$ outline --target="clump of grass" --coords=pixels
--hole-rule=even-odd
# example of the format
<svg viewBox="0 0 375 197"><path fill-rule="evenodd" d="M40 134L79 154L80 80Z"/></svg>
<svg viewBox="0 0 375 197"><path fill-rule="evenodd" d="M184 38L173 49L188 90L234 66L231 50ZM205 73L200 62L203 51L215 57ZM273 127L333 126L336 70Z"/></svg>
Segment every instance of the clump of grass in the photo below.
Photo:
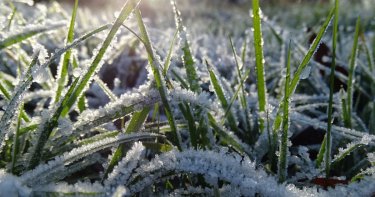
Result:
<svg viewBox="0 0 375 197"><path fill-rule="evenodd" d="M81 36L82 28L80 17L90 17L90 13L83 13L76 0L70 18L69 27L66 31L58 28L61 24L50 24L43 29L38 26L30 28L28 19L16 14L25 11L18 9L18 3L2 4L9 19L2 22L9 33L0 35L0 60L6 63L0 67L0 117L0 190L22 196L59 195L90 195L112 196L166 194L174 195L271 196L301 196L353 194L363 196L373 195L374 136L371 131L374 109L362 109L373 105L373 95L363 93L372 89L373 81L370 74L355 71L355 62L360 65L357 69L373 71L371 48L363 47L363 51L359 50L359 36L363 42L369 36L360 30L359 18L356 26L352 51L338 50L349 45L339 39L351 39L353 35L339 29L339 1L337 0L320 27L316 37L307 50L303 45L304 35L291 37L295 30L285 26L281 34L276 22L269 21L260 11L260 1L253 0L252 25L247 15L245 22L248 31L234 29L228 38L227 33L208 34L203 26L210 26L209 21L202 22L198 40L183 23L183 17L175 1L171 1L176 27L160 31L149 27L139 8L140 0L127 0L113 23L101 26ZM112 87L100 75L99 68L115 63L116 69L138 61L143 62L148 74L143 84L130 89L121 87L121 77L115 80ZM324 38L332 40L332 55L329 69L321 62L312 60ZM316 133L318 128L326 130L325 137L312 145L306 144L300 136ZM335 79L348 80L346 95L334 92ZM324 36L333 17L333 36ZM344 66L340 58L351 53L349 64ZM95 96L103 106L96 108L90 104ZM59 68L55 77L51 74L55 63ZM254 50L250 55L248 39L253 42ZM62 48L53 45L65 38ZM324 80L326 71L330 71L329 83ZM262 29L261 22L274 25ZM346 176L346 181L332 176ZM360 77L361 81L354 81L355 75ZM242 47L240 58L236 53ZM99 45L94 50L92 43ZM128 67L124 72L132 72ZM320 189L335 186L328 190ZM354 181L348 186L348 180Z"/></svg>

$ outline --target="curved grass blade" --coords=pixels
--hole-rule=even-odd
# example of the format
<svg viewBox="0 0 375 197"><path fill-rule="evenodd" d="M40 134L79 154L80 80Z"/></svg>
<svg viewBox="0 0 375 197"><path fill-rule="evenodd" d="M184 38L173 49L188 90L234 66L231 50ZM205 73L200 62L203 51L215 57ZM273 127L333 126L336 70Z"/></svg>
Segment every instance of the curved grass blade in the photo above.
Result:
<svg viewBox="0 0 375 197"><path fill-rule="evenodd" d="M288 95L290 97L293 95L299 82L301 73L307 66L314 54L317 49L324 34L329 25L330 22L334 14L334 12L335 8L332 8L322 26L321 26L316 38L315 39L301 62L298 67L296 72L295 72L290 85ZM276 117L273 123L273 131L276 132L279 130L282 123L282 118L281 111L282 107L280 103L276 116Z"/></svg>
<svg viewBox="0 0 375 197"><path fill-rule="evenodd" d="M25 74L24 79L21 83L15 90L12 97L9 102L0 120L0 148L2 147L4 138L7 133L9 132L9 128L12 122L14 116L16 116L17 109L18 109L24 95L28 88L31 84L33 79L32 72L32 71L37 63L39 54L40 51L37 51L33 56L30 64L28 69Z"/></svg>
<svg viewBox="0 0 375 197"><path fill-rule="evenodd" d="M2 50L8 47L21 42L28 39L29 38L36 35L47 32L48 31L55 30L55 29L63 27L65 24L60 22L49 26L42 26L35 28L27 30L25 30L25 31L11 36L0 41L0 50Z"/></svg>
<svg viewBox="0 0 375 197"><path fill-rule="evenodd" d="M120 134L117 136L103 139L99 141L76 148L68 152L56 157L55 159L51 161L46 164L42 164L38 166L34 169L24 173L21 178L25 184L31 181L35 181L41 179L49 174L59 170L59 166L66 164L69 164L82 158L90 155L100 150L118 145L122 143L133 141L143 140L147 139L164 138L163 135L148 133L136 133L132 134L124 135L126 134Z"/></svg>
<svg viewBox="0 0 375 197"><path fill-rule="evenodd" d="M34 167L39 163L43 148L48 139L51 132L57 126L60 115L63 108L67 103L67 99L72 93L78 82L79 78L77 78L72 84L64 98L61 102L60 106L56 110L50 119L45 122L39 126L39 130L42 130L37 140L36 146L34 151L31 155L28 168L30 169ZM71 44L57 51L47 62L43 64L41 69L45 68L48 66L64 53L68 50L76 46L81 43L85 40L102 31L109 28L111 25L104 25L86 34L72 42Z"/></svg>
<svg viewBox="0 0 375 197"><path fill-rule="evenodd" d="M3 95L4 95L5 99L9 101L10 99L11 101L11 95L9 94L11 94L8 89L4 86L2 81L0 78L0 90ZM30 118L23 109L22 111L21 109L21 113L20 111L22 119L26 121L26 122L30 122Z"/></svg>
<svg viewBox="0 0 375 197"><path fill-rule="evenodd" d="M58 124L59 115L60 113L62 108L60 107L55 111L50 119L40 125L39 125L37 133L38 132L39 132L37 136L35 147L31 147L31 152L30 159L28 165L28 169L30 169L34 168L38 164L42 157L42 151L54 127L55 128ZM66 94L66 96L67 96L71 95L79 80L79 78L76 78L74 82L71 85ZM65 106L64 105L64 99L60 106Z"/></svg>
<svg viewBox="0 0 375 197"><path fill-rule="evenodd" d="M361 147L365 146L366 145L361 143L357 143L352 146L348 147L344 152L340 153L340 155L334 159L333 159L331 163L330 162L331 167L333 167L338 164L338 162L342 161L345 157L349 155L356 150Z"/></svg>

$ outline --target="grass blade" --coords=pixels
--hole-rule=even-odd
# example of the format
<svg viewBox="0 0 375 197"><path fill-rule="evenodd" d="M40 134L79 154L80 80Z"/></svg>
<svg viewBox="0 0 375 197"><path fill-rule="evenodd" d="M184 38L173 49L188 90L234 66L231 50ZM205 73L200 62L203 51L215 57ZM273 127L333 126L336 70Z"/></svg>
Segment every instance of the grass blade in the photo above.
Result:
<svg viewBox="0 0 375 197"><path fill-rule="evenodd" d="M239 143L234 139L216 123L215 119L209 112L208 115L208 119L211 126L217 133L222 139L220 139L226 143L231 146L239 152L241 153L245 153L245 151Z"/></svg>
<svg viewBox="0 0 375 197"><path fill-rule="evenodd" d="M176 2L177 1L173 0L171 2L172 4L175 16L175 20L178 31L180 35L180 40L182 47L183 54L182 59L183 57L183 63L186 70L187 77L190 88L188 88L194 92L200 92L200 87L198 81L198 76L196 71L194 59L191 51L189 42L187 38L187 33L182 23L182 19L179 11L177 8Z"/></svg>
<svg viewBox="0 0 375 197"><path fill-rule="evenodd" d="M53 114L51 118L44 123L43 123L38 127L38 131L40 131L39 135L37 137L35 147L32 147L30 158L28 165L28 169L30 169L34 168L38 164L41 159L42 155L42 151L44 147L47 142L49 137L52 132L52 131L58 124L58 120L60 116L59 116L62 109L63 108L59 107ZM66 94L66 98L67 97L71 95L79 80L79 78L76 78L76 79L71 85ZM64 99L61 105L61 106L65 106Z"/></svg>
<svg viewBox="0 0 375 197"><path fill-rule="evenodd" d="M67 93L59 106L49 120L39 126L41 132L37 140L36 146L33 152L30 156L29 165L28 163L28 168L31 169L36 166L39 162L41 158L42 150L50 135L53 129L57 126L59 118L63 109L67 104L68 99L72 93L78 82L79 78L77 78L72 84L69 89ZM64 53L68 50L76 46L81 43L85 40L102 31L109 28L111 25L104 25L90 32L75 40L75 41L61 49L56 52L47 62L43 64L41 69L45 68L48 66Z"/></svg>
<svg viewBox="0 0 375 197"><path fill-rule="evenodd" d="M249 69L246 71L244 76L242 76L242 75L236 51L234 47L232 39L230 37L230 42L233 54L234 57L237 70L238 79L240 84L239 88L242 94L240 96L240 102L244 111L245 117L245 121L248 131L251 131L250 124L250 120L248 106L246 97L246 93L243 85L250 74L250 71L252 70ZM244 42L241 56L242 62L242 69L243 69L245 64L246 58L246 50L247 46L246 41L246 37ZM235 93L234 97L232 98L235 98L238 93ZM231 100L230 106L233 104L234 100L232 102ZM252 134L250 134L251 139L252 138ZM230 108L226 109L229 110L229 109Z"/></svg>
<svg viewBox="0 0 375 197"><path fill-rule="evenodd" d="M170 46L167 57L164 63L163 75L166 76L169 69L169 67L171 63L172 54L175 42L178 34L178 30L175 31L177 32L175 32L171 43Z"/></svg>
<svg viewBox="0 0 375 197"><path fill-rule="evenodd" d="M59 75L57 80L58 84L55 97L55 103L57 103L61 97L61 93L66 84L68 80L67 78L68 76L68 68L71 57L72 52L70 48L69 50L67 50L63 58L62 63L62 64L58 70L61 72L57 74ZM67 39L66 44L73 42L74 36L74 30L76 15L78 7L78 1L80 0L75 0L70 23L69 30L67 35Z"/></svg>
<svg viewBox="0 0 375 197"><path fill-rule="evenodd" d="M15 169L18 157L18 155L20 151L20 128L22 121L21 116L18 116L17 125L16 131L14 135L12 151L12 158L11 169L12 173L15 173ZM20 109L18 110L22 111L23 109L23 105L20 105Z"/></svg>
<svg viewBox="0 0 375 197"><path fill-rule="evenodd" d="M211 83L215 91L215 93L220 102L223 109L225 111L230 108L228 102L225 97L224 92L221 85L220 84L216 75L213 70L213 69L206 59L207 70L208 68ZM231 111L228 111L227 116L227 121L232 131L237 132L238 132L236 121Z"/></svg>
<svg viewBox="0 0 375 197"><path fill-rule="evenodd" d="M180 135L177 129L173 115L167 96L166 90L166 86L164 82L162 79L160 71L157 65L158 63L155 59L154 54L150 40L145 26L140 12L137 8L135 12L142 39L143 40L148 53L148 59L155 79L156 85L157 90L158 90L161 97L162 102L164 106L165 113L167 117L172 133L172 141L176 144L180 151L181 149L182 151Z"/></svg>
<svg viewBox="0 0 375 197"><path fill-rule="evenodd" d="M265 113L266 111L267 100L266 95L266 86L264 70L264 65L263 46L263 42L261 26L261 20L260 11L259 0L254 0L252 1L253 9L253 17L254 39L254 44L256 60L257 85L258 97L259 113ZM259 117L259 132L262 133L264 129L264 121L262 117Z"/></svg>
<svg viewBox="0 0 375 197"><path fill-rule="evenodd" d="M0 120L0 149L3 145L3 139L9 130L9 128L12 122L12 120L16 114L18 108L21 103L24 94L27 90L31 84L33 79L32 72L32 71L37 63L39 54L40 51L37 51L33 56L30 64L28 69L25 74L24 79L20 84L15 90L13 95L8 104Z"/></svg>
<svg viewBox="0 0 375 197"><path fill-rule="evenodd" d="M330 174L331 158L332 141L331 136L331 132L333 119L332 115L333 111L333 95L335 78L336 58L337 36L338 32L339 2L338 0L335 0L335 12L333 29L332 50L332 62L330 76L330 89L329 98L328 113L327 126L327 130L325 140L326 140L325 157L325 170L326 178L328 178Z"/></svg>
<svg viewBox="0 0 375 197"><path fill-rule="evenodd" d="M0 90L3 95L4 95L5 99L9 101L10 99L11 101L11 96L9 90L2 84L4 84L2 80L0 78ZM22 119L26 121L26 122L30 122L30 118L29 117L23 109L22 109L20 113L21 113L21 115Z"/></svg>
<svg viewBox="0 0 375 197"><path fill-rule="evenodd" d="M48 26L41 26L39 27L26 30L25 31L11 36L0 41L0 50L2 50L8 47L21 42L28 39L29 38L39 34L54 30L62 27L66 24L63 23L59 23Z"/></svg>
<svg viewBox="0 0 375 197"><path fill-rule="evenodd" d="M125 133L129 134L135 132L139 131L147 118L149 113L151 109L150 107L147 107L138 112L135 112L132 117L129 124L126 129ZM115 151L103 176L102 182L105 180L108 175L125 155L124 149L127 148L122 144L120 144Z"/></svg>
<svg viewBox="0 0 375 197"><path fill-rule="evenodd" d="M315 39L311 45L308 51L299 65L296 72L295 72L290 85L288 95L290 97L293 95L299 82L302 71L305 69L313 56L318 47L323 36L325 32L328 27L331 20L334 14L334 9L336 8L332 8L322 26L321 26L319 31ZM281 112L282 106L280 105L278 109L276 117L273 123L273 131L276 132L279 130L282 122L282 117Z"/></svg>
<svg viewBox="0 0 375 197"><path fill-rule="evenodd" d="M327 139L326 141L327 136L325 135L324 137L318 153L317 158L315 162L317 168L319 168L321 165L323 161L326 151L326 147Z"/></svg>
<svg viewBox="0 0 375 197"><path fill-rule="evenodd" d="M345 127L350 128L352 128L352 123L351 119L353 98L353 80L356 63L356 61L358 53L358 41L360 30L360 25L361 27L360 21L360 17L358 17L356 24L356 28L354 37L354 41L351 53L350 61L349 66L349 72L347 88L347 112L349 115L344 121Z"/></svg>
<svg viewBox="0 0 375 197"><path fill-rule="evenodd" d="M61 113L62 116L64 116L68 113L70 109L75 103L80 96L94 74L100 65L100 63L103 58L105 53L109 47L109 46L111 42L115 36L118 30L122 25L123 22L129 17L132 12L138 5L140 1L141 0L128 0L124 5L118 17L115 21L113 25L103 43L93 61L87 71L84 75L74 91L72 95L69 99Z"/></svg>
<svg viewBox="0 0 375 197"><path fill-rule="evenodd" d="M287 176L287 168L288 162L287 164L288 155L287 157L288 147L288 141L289 119L289 102L290 102L288 94L289 90L290 76L291 52L291 45L289 42L287 57L286 70L285 85L284 90L283 109L283 122L281 141L280 148L280 154L278 164L278 170L279 182L281 183L285 181Z"/></svg>

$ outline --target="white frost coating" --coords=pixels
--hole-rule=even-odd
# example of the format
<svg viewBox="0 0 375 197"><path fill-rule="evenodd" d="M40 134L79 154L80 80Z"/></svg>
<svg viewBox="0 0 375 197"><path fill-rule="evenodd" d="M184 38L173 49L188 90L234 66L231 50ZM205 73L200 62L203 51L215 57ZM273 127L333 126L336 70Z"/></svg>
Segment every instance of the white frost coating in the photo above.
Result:
<svg viewBox="0 0 375 197"><path fill-rule="evenodd" d="M86 110L80 115L78 120L74 127L77 130L87 130L90 128L101 125L110 121L121 117L134 111L138 111L147 106L152 105L160 101L160 96L157 90L153 89L150 89L148 85L147 86L143 86L139 88L136 92L123 94L120 98L113 102L108 103L105 107L94 110Z"/></svg>
<svg viewBox="0 0 375 197"><path fill-rule="evenodd" d="M49 74L47 70L49 68L43 68L39 65L36 66L32 69L31 73L33 77L33 81L34 81L40 84L48 81L49 79Z"/></svg>
<svg viewBox="0 0 375 197"><path fill-rule="evenodd" d="M26 4L30 6L33 6L34 5L34 1L32 0L15 0L15 2L25 3Z"/></svg>
<svg viewBox="0 0 375 197"><path fill-rule="evenodd" d="M137 170L137 174L128 182L136 181L134 185L129 185L125 195L133 195L156 182L164 175L173 171L177 173L186 172L196 174L208 174L212 176L228 182L231 186L238 189L241 195L246 196L254 196L259 193L262 196L275 196L275 194L281 197L286 196L288 197L299 196L370 196L375 190L375 183L374 178L367 177L361 182L343 186L338 186L334 189L329 189L328 191L320 190L318 192L317 188L308 188L298 189L295 185L291 184L286 185L282 184L278 184L274 178L267 175L265 171L256 168L254 163L247 158L243 158L239 155L228 153L225 151L216 152L212 151L202 151L188 150L181 152L174 150L155 157L152 161L141 166Z"/></svg>
<svg viewBox="0 0 375 197"><path fill-rule="evenodd" d="M115 190L115 191L112 195L112 197L122 197L126 195L128 193L127 188L126 189L123 185L119 185Z"/></svg>
<svg viewBox="0 0 375 197"><path fill-rule="evenodd" d="M11 32L8 33L4 32L3 37L5 38L15 36L19 34L27 34L31 32L40 32L48 30L53 30L57 28L62 27L66 25L66 21L58 21L60 22L52 21L45 21L45 24L42 25L38 24L30 24L28 25L15 28L13 28Z"/></svg>
<svg viewBox="0 0 375 197"><path fill-rule="evenodd" d="M198 94L189 90L181 88L182 87L177 87L174 89L169 91L169 96L170 102L176 101L184 101L189 102L196 105L202 106L211 110L217 111L217 110L221 108L221 107L218 106L217 103L210 99L208 93L204 92Z"/></svg>
<svg viewBox="0 0 375 197"><path fill-rule="evenodd" d="M44 64L47 60L48 57L49 59L48 53L45 47L42 45L38 43L33 43L33 54L37 54L39 51L38 57L38 61L42 64Z"/></svg>
<svg viewBox="0 0 375 197"><path fill-rule="evenodd" d="M39 192L42 196L42 193L47 192L51 192L56 193L54 192L63 193L69 193L70 195L74 194L75 196L86 193L89 194L94 194L92 193L100 194L104 193L104 189L102 185L99 183L80 182L73 184L75 185L70 185L64 182L60 183L54 183L37 187L32 190L38 194Z"/></svg>
<svg viewBox="0 0 375 197"><path fill-rule="evenodd" d="M55 170L58 168L64 167L64 165L68 164L98 151L112 146L115 146L121 143L129 141L133 141L143 139L148 139L150 138L163 137L160 135L148 133L136 133L127 135L121 134L115 137L107 138L101 140L72 150L61 155L50 161L46 164L42 164L38 166L33 170L29 171L25 173L21 176L22 182L26 184L32 184L43 178L47 176L52 172L58 172L59 169Z"/></svg>
<svg viewBox="0 0 375 197"><path fill-rule="evenodd" d="M248 196L252 196L256 193L260 193L266 196L270 196L275 193L282 194L286 192L273 178L268 176L263 170L257 170L255 167L255 163L251 162L247 157L243 158L241 156L234 154L230 154L225 151L218 152L210 151L200 151L188 150L183 152L173 151L164 154L157 157L149 163L143 164L137 171L139 175L132 178L146 177L146 178L129 187L130 195L140 191L155 181L163 174L171 171L182 172L188 172L198 174L208 174L211 176L230 182L233 186L238 187L242 194ZM159 176L157 176L152 172L160 172Z"/></svg>
<svg viewBox="0 0 375 197"><path fill-rule="evenodd" d="M375 153L369 153L367 154L368 160L370 163L374 163L375 165Z"/></svg>
<svg viewBox="0 0 375 197"><path fill-rule="evenodd" d="M4 170L0 170L0 197L18 197L18 196L22 197L29 196L32 190L22 184L19 178L10 174L6 173Z"/></svg>
<svg viewBox="0 0 375 197"><path fill-rule="evenodd" d="M368 134L364 134L361 140L359 141L351 142L347 144L346 143L346 148L339 148L339 152L334 157L334 161L340 159L346 155L351 153L355 148L360 146L367 145L375 138L373 137Z"/></svg>
<svg viewBox="0 0 375 197"><path fill-rule="evenodd" d="M350 129L333 125L332 126L332 131L336 134L344 136L348 138L349 139L353 139L358 140L363 138L363 136L367 136L369 140L368 143L372 145L375 143L374 141L375 139L375 135L370 134L366 134L353 129ZM314 119L300 113L294 112L292 112L290 118L291 116L291 120L297 122L313 126L317 128L324 129L326 129L327 125L328 124L317 119Z"/></svg>
<svg viewBox="0 0 375 197"><path fill-rule="evenodd" d="M108 176L108 177L105 182L105 184L110 193L115 192L117 186L126 183L133 171L141 160L142 155L144 155L145 148L142 144L141 142L136 142L133 146L131 150L127 152L126 157L123 158Z"/></svg>

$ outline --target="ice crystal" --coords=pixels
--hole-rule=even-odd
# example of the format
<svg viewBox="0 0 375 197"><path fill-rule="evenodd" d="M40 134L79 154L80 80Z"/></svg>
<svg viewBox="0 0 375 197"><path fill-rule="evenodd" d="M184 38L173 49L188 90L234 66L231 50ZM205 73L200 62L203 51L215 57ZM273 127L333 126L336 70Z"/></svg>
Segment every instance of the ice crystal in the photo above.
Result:
<svg viewBox="0 0 375 197"><path fill-rule="evenodd" d="M6 173L4 170L0 170L0 191L1 191L0 195L1 197L20 196L25 197L30 195L31 193L31 189L23 185L19 178L11 174Z"/></svg>

